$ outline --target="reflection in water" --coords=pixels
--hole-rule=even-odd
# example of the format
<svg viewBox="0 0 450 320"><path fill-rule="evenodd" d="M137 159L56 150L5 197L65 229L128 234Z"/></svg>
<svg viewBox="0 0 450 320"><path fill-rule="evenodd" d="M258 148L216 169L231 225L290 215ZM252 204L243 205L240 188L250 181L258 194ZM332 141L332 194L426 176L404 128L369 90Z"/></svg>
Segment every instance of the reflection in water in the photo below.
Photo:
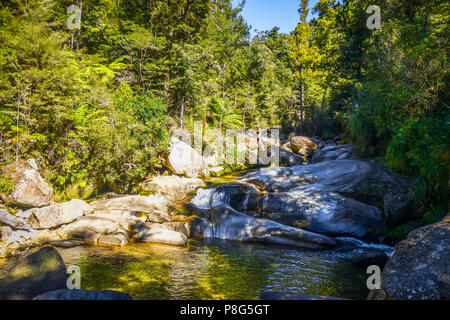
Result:
<svg viewBox="0 0 450 320"><path fill-rule="evenodd" d="M365 284L367 276L363 270L354 269L349 260L350 253L336 252L312 252L278 246L218 240L191 240L186 248L153 244L134 244L121 248L96 246L59 249L67 265L78 265L81 269L81 289L94 290L115 290L128 293L135 299L258 299L261 293L267 290L286 290L300 293L326 295L355 299L365 299L368 293Z"/></svg>

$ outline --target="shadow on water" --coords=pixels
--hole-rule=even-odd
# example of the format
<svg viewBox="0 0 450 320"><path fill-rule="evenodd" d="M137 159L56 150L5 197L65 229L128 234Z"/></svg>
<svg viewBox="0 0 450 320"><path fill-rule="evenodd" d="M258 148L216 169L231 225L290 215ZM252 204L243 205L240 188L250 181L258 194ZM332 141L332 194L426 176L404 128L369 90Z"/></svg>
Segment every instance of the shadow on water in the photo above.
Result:
<svg viewBox="0 0 450 320"><path fill-rule="evenodd" d="M153 244L135 244L120 248L95 246L58 249L65 261L66 265L78 265L81 270L81 289L94 290L115 290L128 293L135 299L150 299L157 300L176 299L213 300L258 299L261 293L267 290L282 290L308 294L326 295L354 299L366 299L368 291L365 287L366 276L363 270L354 269L346 255L334 252L319 252L305 251L279 246L218 240L199 240L193 239L186 248Z"/></svg>

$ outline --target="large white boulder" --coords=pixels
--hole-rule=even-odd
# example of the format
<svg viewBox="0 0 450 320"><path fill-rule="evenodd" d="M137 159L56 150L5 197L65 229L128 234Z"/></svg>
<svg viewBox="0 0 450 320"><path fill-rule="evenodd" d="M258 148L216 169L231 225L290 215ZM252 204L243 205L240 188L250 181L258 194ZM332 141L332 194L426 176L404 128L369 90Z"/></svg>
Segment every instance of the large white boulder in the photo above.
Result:
<svg viewBox="0 0 450 320"><path fill-rule="evenodd" d="M200 153L199 153L189 145L182 141L172 136L170 150L168 161L168 164L175 174L182 175L190 178L205 177L209 177L209 172L208 167L204 159Z"/></svg>
<svg viewBox="0 0 450 320"><path fill-rule="evenodd" d="M382 232L384 227L384 218L381 210L368 201L382 199L383 194L372 194L367 192L368 181L375 186L388 185L370 177L379 171L372 163L353 160L340 160L287 168L265 168L253 171L238 179L241 183L250 183L267 192L250 194L246 202L246 207L244 211L257 212L261 217L289 225L304 228L315 232L342 236L371 237L379 236ZM390 192L387 186L383 192Z"/></svg>

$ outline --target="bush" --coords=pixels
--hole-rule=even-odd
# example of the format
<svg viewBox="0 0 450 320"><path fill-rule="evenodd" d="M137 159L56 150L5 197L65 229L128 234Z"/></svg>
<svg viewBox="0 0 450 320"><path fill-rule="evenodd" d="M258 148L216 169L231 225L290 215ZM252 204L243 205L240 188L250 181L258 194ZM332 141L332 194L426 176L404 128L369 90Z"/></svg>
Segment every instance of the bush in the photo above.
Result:
<svg viewBox="0 0 450 320"><path fill-rule="evenodd" d="M9 194L15 189L16 185L14 181L11 177L0 174L0 193Z"/></svg>
<svg viewBox="0 0 450 320"><path fill-rule="evenodd" d="M162 164L164 160L163 154L168 149L168 131L166 127L166 119L167 107L162 101L151 94L125 96L111 110L107 119L99 118L89 118L81 131L72 132L72 140L70 144L60 149L65 154L64 161L57 164L51 179L60 198L72 198L77 197L84 198L94 195L96 191L107 187L116 192L127 192L133 184L143 180L146 175L152 175Z"/></svg>
<svg viewBox="0 0 450 320"><path fill-rule="evenodd" d="M443 218L449 212L450 186L450 116L444 116L442 117L427 117L417 121L411 120L405 122L405 123L391 142L388 147L386 159L390 167L397 171L407 174L417 176L414 191L415 198L418 210L423 213L424 220L428 223L433 223Z"/></svg>

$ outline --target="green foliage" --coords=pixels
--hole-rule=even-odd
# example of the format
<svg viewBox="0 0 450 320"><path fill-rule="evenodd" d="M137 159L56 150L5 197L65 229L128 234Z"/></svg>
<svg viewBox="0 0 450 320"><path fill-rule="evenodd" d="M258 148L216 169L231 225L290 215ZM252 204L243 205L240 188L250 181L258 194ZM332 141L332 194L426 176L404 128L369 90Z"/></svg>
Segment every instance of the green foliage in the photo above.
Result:
<svg viewBox="0 0 450 320"><path fill-rule="evenodd" d="M422 225L416 222L412 221L407 223L406 223L393 228L387 232L387 236L388 238L394 240L392 241L398 242L406 239L409 233L414 230L421 227Z"/></svg>
<svg viewBox="0 0 450 320"><path fill-rule="evenodd" d="M431 223L436 221L435 219L443 218L449 209L450 189L449 180L450 182L450 116L440 118L428 117L415 121L411 119L405 122L404 126L400 129L398 135L394 137L388 147L386 158L388 164L395 170L418 177L415 187L415 198L420 210L425 212L425 219Z"/></svg>
<svg viewBox="0 0 450 320"><path fill-rule="evenodd" d="M444 45L449 40L448 24L450 17L450 5L445 1L419 2L410 3L405 1L395 0L382 4L382 30L368 31L365 27L365 9L370 3L366 1L345 1L341 2L322 0L315 7L318 17L312 24L314 38L327 55L323 68L334 71L330 84L330 108L344 114L345 139L356 146L362 156L384 157L390 169L416 177L415 196L418 211L427 223L435 222L449 211L450 187L449 111L448 107L449 47Z"/></svg>
<svg viewBox="0 0 450 320"><path fill-rule="evenodd" d="M279 121L275 114L279 114L289 98L290 72L286 58L286 39L275 31L263 39L248 40L248 26L239 14L243 7L233 6L230 0L168 1L85 1L83 5L82 26L80 30L67 30L66 2L59 0L34 0L26 3L6 1L0 5L0 163L7 164L17 157L26 158L32 155L41 158L48 169L47 176L55 187L58 198L87 197L106 186L120 192L128 191L132 184L156 173L162 167L168 144L168 130L180 117L191 119L207 117L211 126L229 128L274 125ZM184 113L180 115L180 105L184 103ZM270 60L263 54L271 52Z"/></svg>
<svg viewBox="0 0 450 320"><path fill-rule="evenodd" d="M0 175L0 193L9 194L15 189L16 185L14 181L11 177L1 174Z"/></svg>
<svg viewBox="0 0 450 320"><path fill-rule="evenodd" d="M356 110L352 113L348 114L346 120L345 129L346 139L350 140L357 148L363 156L374 156L373 144L374 142L374 129L369 117L368 117L365 106L361 106Z"/></svg>

